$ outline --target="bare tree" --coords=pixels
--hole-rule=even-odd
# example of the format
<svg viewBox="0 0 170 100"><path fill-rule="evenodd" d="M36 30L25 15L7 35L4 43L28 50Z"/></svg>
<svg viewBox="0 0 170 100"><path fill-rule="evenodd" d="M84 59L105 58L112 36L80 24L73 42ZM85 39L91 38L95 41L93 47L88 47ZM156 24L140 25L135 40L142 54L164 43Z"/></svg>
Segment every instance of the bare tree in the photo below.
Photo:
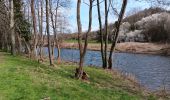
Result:
<svg viewBox="0 0 170 100"><path fill-rule="evenodd" d="M54 50L56 46L57 48L57 53L58 53L57 57L57 61L59 64L61 60L60 55L60 42L61 38L59 38L59 34L57 33L59 33L58 28L60 31L60 33L63 33L65 29L65 27L68 27L64 24L66 23L65 18L67 17L63 14L64 13L59 11L62 9L68 9L70 6L70 0L50 0L50 11L51 21L53 32L52 51L52 56L54 59Z"/></svg>
<svg viewBox="0 0 170 100"><path fill-rule="evenodd" d="M49 56L50 66L54 65L51 53L51 46L50 33L49 20L49 0L46 0L46 24L47 30L48 44L48 52Z"/></svg>
<svg viewBox="0 0 170 100"><path fill-rule="evenodd" d="M42 57L43 53L43 44L44 46L43 39L43 0L40 0L38 3L38 14L39 28L39 32L40 34L39 39L40 37L39 42L39 57L40 55L39 61L43 61L43 55Z"/></svg>
<svg viewBox="0 0 170 100"><path fill-rule="evenodd" d="M108 5L106 4L108 4L107 0L105 0L105 51L104 49L105 53L105 65L103 67L105 70L108 66L108 63L107 58L108 60L107 55L108 41L108 11L109 13L108 9Z"/></svg>
<svg viewBox="0 0 170 100"><path fill-rule="evenodd" d="M56 31L57 27L57 19L59 6L60 0L57 0L57 2L55 10L55 16L52 10L52 0L50 0L50 9L51 19L53 31L54 35L53 44L52 52L53 50L53 59L54 57L54 53L55 43L57 45L57 49L58 53L57 60L59 64L60 61L60 50L59 41L57 35L57 29ZM55 18L54 19L54 17L55 17Z"/></svg>
<svg viewBox="0 0 170 100"><path fill-rule="evenodd" d="M112 69L112 55L115 48L115 46L118 40L119 33L119 29L124 15L126 9L127 1L128 0L123 0L122 6L121 9L118 20L115 24L115 26L116 26L114 31L113 32L114 35L113 38L114 41L112 42L112 46L111 46L109 58L108 63L109 61L109 67L107 68Z"/></svg>
<svg viewBox="0 0 170 100"><path fill-rule="evenodd" d="M104 6L105 10L104 8L105 12L105 22L104 31L101 30L103 30L102 27L102 23L100 11L100 3L102 3L102 1L97 0L97 6L98 14L99 28L100 30L99 31L100 35L101 49L102 60L103 64L103 68L106 69L108 68L108 34L109 36L108 32L109 34L108 29L108 18L110 6L111 5L110 0L108 3L108 0L104 0ZM101 33L103 32L106 34Z"/></svg>
<svg viewBox="0 0 170 100"><path fill-rule="evenodd" d="M35 11L35 1L33 0L31 0L31 13L33 22L33 26L34 32L32 45L31 50L31 56L33 56L35 58L37 56L36 52L37 40L38 42L37 37L37 26L35 25L37 25Z"/></svg>
<svg viewBox="0 0 170 100"><path fill-rule="evenodd" d="M100 39L101 47L101 57L102 55L103 68L104 68L106 61L105 63L104 50L103 47L104 49L103 42L103 38L102 25L101 15L100 11L101 13L100 8L100 2L101 1L97 0L97 8L98 14L99 28Z"/></svg>
<svg viewBox="0 0 170 100"><path fill-rule="evenodd" d="M92 19L92 13L93 1L95 0L89 0L90 5L89 6L89 20L88 31L86 33L84 46L83 47L82 40L82 35L81 37L82 33L82 27L81 23L80 14L81 0L78 0L77 3L77 19L78 33L78 41L80 53L80 59L78 71L76 72L75 77L79 79L82 78L83 71L83 67L84 59L87 49L88 43L88 36L91 31Z"/></svg>
<svg viewBox="0 0 170 100"><path fill-rule="evenodd" d="M119 30L120 25L123 18L127 3L127 0L123 0L122 7L120 12L119 14L116 8L113 8L113 5L112 0L109 0L109 2L106 0L104 0L105 14L105 25L104 30L105 34L103 34L102 22L101 18L100 3L104 2L102 1L97 0L97 9L98 13L99 29L100 37L101 49L101 53L103 65L104 70L105 69L109 68L110 70L112 67L112 54L115 47L115 45L117 42L117 41ZM118 15L118 18L119 16L117 23L116 21L116 25L115 30L117 31L113 31L113 39L112 39L113 41L112 46L110 50L109 59L107 56L108 52L107 54L108 50L108 16L110 9L111 7L113 11L116 16ZM104 38L105 40L105 41L103 40ZM104 42L106 43L103 43Z"/></svg>

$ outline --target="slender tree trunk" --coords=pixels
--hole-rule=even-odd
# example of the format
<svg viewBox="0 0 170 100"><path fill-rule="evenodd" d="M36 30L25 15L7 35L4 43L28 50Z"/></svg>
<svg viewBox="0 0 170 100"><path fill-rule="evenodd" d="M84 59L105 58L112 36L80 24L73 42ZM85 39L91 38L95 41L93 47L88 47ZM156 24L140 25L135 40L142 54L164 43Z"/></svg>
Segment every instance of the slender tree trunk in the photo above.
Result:
<svg viewBox="0 0 170 100"><path fill-rule="evenodd" d="M56 42L58 55L57 56L57 62L60 63L61 61L61 59L60 54L61 56L60 47L59 40L57 35L57 31L55 34L55 40ZM55 30L57 27L57 22L58 18L57 20L58 15L58 11L59 3L60 0L58 0L56 9L55 22Z"/></svg>
<svg viewBox="0 0 170 100"><path fill-rule="evenodd" d="M33 46L31 50L32 50L31 53L32 51L31 56L33 56L35 59L37 55L36 51L37 53L36 47L37 49L36 45L37 47L37 26L35 25L37 25L35 13L35 6L34 8L35 4L35 1L33 0L31 0L31 11L33 23L34 34L33 41L33 45L32 43Z"/></svg>
<svg viewBox="0 0 170 100"><path fill-rule="evenodd" d="M89 12L89 21L88 30L86 34L84 47L83 54L83 59L86 53L88 44L88 36L91 31L92 19L92 6L93 0L88 0L90 1Z"/></svg>
<svg viewBox="0 0 170 100"><path fill-rule="evenodd" d="M50 13L51 17L50 15L51 19L53 31L53 35L52 44L52 59L54 60L55 57L54 57L55 43L55 39L56 29L54 25L54 21L53 17L54 15L52 11L52 2L53 1L49 0L50 3L49 4Z"/></svg>
<svg viewBox="0 0 170 100"><path fill-rule="evenodd" d="M48 44L48 50L49 56L50 66L54 65L53 62L51 52L51 43L50 38L49 25L49 0L46 0L46 22L47 30Z"/></svg>
<svg viewBox="0 0 170 100"><path fill-rule="evenodd" d="M113 34L115 34L115 37L113 37L114 42L113 40L112 45L110 50L109 61L109 67L107 68L112 69L112 55L115 48L115 46L118 40L119 30L123 17L126 9L127 1L128 0L123 0L122 7L119 15L118 22L116 24L116 29Z"/></svg>
<svg viewBox="0 0 170 100"><path fill-rule="evenodd" d="M80 14L81 0L78 0L77 3L77 19L78 33L78 40L79 48L80 52L79 53L80 57L79 66L78 72L76 76L77 78L81 78L82 74L83 69L82 71L83 63L81 56L82 57L83 50L81 40L82 27L81 23Z"/></svg>
<svg viewBox="0 0 170 100"><path fill-rule="evenodd" d="M59 64L61 60L60 55L60 47L58 38L57 33L57 29L56 31L57 25L57 20L58 12L59 4L60 0L57 0L57 5L55 6L57 6L55 10L55 17L54 19L54 15L52 11L52 4L51 0L50 1L50 7L51 19L52 25L54 36L54 42L53 40L54 43L54 48L56 46L57 46L57 53L58 53L57 57L57 61ZM54 50L54 49L53 47L53 52ZM54 56L54 55L53 54L53 56Z"/></svg>
<svg viewBox="0 0 170 100"><path fill-rule="evenodd" d="M52 52L51 53L53 61L55 57L54 56L55 45L55 41L54 38L50 40L52 40L51 44L52 42L52 51L51 49Z"/></svg>
<svg viewBox="0 0 170 100"><path fill-rule="evenodd" d="M104 69L108 68L108 59L107 55L108 41L108 9L107 2L108 4L107 0L105 0L105 55L104 53L105 59L105 65L103 67Z"/></svg>
<svg viewBox="0 0 170 100"><path fill-rule="evenodd" d="M40 53L41 53L40 58L41 59L43 60L43 44L44 46L43 37L43 0L41 0L41 16L40 29L40 35L41 33L40 37L41 35L41 40Z"/></svg>
<svg viewBox="0 0 170 100"><path fill-rule="evenodd" d="M43 0L40 0L40 7L39 6L39 3L38 6L38 12L39 26L40 37L39 42L39 61L43 61L43 55L42 57L43 51L43 27L42 29L43 25ZM40 8L40 12L39 9Z"/></svg>
<svg viewBox="0 0 170 100"><path fill-rule="evenodd" d="M22 46L20 34L18 33L16 33L18 42L18 53L21 54L22 50Z"/></svg>
<svg viewBox="0 0 170 100"><path fill-rule="evenodd" d="M15 44L15 37L14 24L14 5L13 0L10 0L10 28L11 32L10 30L11 34L11 53L12 55L16 55Z"/></svg>
<svg viewBox="0 0 170 100"><path fill-rule="evenodd" d="M103 46L103 39L102 26L101 16L100 11L100 4L99 0L97 0L97 6L98 14L99 28L100 39L101 47L101 54L103 66L104 69L105 67L104 68L105 65L105 60Z"/></svg>
<svg viewBox="0 0 170 100"><path fill-rule="evenodd" d="M57 45L56 43L57 47L57 52L58 54L57 58L57 62L60 63L61 61L61 59L60 54L61 54L59 42L58 43Z"/></svg>

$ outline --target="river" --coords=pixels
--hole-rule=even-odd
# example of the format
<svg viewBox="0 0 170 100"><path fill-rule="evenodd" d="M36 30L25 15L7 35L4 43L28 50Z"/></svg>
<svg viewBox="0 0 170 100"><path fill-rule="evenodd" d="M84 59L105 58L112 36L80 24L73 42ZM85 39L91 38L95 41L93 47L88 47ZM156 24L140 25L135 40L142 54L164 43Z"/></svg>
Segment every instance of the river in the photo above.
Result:
<svg viewBox="0 0 170 100"><path fill-rule="evenodd" d="M113 56L113 60L114 68L115 68L124 73L129 73L133 75L137 78L141 85L146 87L151 90L157 90L164 86L168 89L170 89L170 57L155 55L139 54L121 53L115 53ZM85 57L85 65L92 65L100 67L102 65L101 54L99 51L92 51L88 50ZM61 49L61 56L62 60L69 61L79 62L79 50L73 49ZM57 47L55 50L55 58L57 55ZM47 55L47 47L45 50Z"/></svg>

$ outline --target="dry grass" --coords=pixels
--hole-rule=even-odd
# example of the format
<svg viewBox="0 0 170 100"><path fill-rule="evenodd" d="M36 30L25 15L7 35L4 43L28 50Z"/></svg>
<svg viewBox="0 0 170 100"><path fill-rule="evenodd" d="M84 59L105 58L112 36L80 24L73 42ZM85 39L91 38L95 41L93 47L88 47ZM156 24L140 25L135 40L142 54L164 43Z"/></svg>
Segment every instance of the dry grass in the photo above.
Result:
<svg viewBox="0 0 170 100"><path fill-rule="evenodd" d="M124 43L118 43L116 46L116 52L123 52L134 53L149 54L157 54L166 55L170 55L170 44L166 44L152 43L147 43L131 42L126 42ZM62 43L61 46L63 48L72 48L76 49L78 48L78 44L75 42L73 43ZM98 43L89 43L88 45L88 49L90 50L94 50L99 51L100 49L100 44ZM111 44L109 44L108 47L108 51L110 50Z"/></svg>

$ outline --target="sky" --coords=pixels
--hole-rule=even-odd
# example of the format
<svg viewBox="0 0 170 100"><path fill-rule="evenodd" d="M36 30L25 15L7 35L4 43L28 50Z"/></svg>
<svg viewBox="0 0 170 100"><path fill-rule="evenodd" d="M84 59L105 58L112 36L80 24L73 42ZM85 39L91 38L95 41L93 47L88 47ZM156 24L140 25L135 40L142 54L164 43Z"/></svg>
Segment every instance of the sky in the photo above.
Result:
<svg viewBox="0 0 170 100"><path fill-rule="evenodd" d="M70 28L72 32L76 32L77 30L76 14L76 12L77 0L72 0L71 8L69 10L69 14ZM88 27L88 12L89 6L82 2L84 2L88 3L89 0L82 0L81 5L81 12L80 16L81 14L82 30L85 31L86 31ZM127 16L129 11L133 9L133 8L137 8L141 10L147 8L149 8L149 4L145 2L137 2L134 0L128 0L128 2L125 16ZM92 24L92 31L98 30L98 21L97 8L95 5L93 8ZM110 23L114 23L115 20L117 20L117 18L114 14L110 13L109 15L108 22ZM119 12L121 6L122 0L115 0L114 4L113 6L118 9ZM104 15L104 6L102 5L104 5L102 2L101 7L101 13L102 11L101 15ZM104 22L104 16L102 19L102 22ZM96 2L93 3L96 4Z"/></svg>

